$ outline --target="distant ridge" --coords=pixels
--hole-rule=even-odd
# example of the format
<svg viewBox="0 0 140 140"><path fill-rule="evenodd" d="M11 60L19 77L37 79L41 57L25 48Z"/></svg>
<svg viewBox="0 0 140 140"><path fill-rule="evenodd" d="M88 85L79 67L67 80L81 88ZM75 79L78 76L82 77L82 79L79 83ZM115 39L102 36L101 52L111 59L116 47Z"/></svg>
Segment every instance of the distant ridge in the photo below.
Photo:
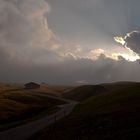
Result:
<svg viewBox="0 0 140 140"><path fill-rule="evenodd" d="M140 82L123 81L118 81L120 82L106 83L104 83L96 85L84 85L76 87L71 90L67 91L62 94L63 97L66 98L73 100L80 101L86 100L86 99L91 97L94 96L99 95L97 94L102 94L111 92L115 90L120 90L118 89L126 88L136 85L140 85Z"/></svg>

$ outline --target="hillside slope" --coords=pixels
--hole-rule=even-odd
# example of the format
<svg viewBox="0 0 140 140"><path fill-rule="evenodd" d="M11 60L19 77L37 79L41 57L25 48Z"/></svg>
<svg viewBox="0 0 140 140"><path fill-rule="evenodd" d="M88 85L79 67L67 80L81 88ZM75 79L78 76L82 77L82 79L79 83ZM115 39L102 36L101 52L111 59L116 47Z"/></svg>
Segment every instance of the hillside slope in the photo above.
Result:
<svg viewBox="0 0 140 140"><path fill-rule="evenodd" d="M100 85L82 85L84 86L80 86L73 89L67 92L65 92L63 93L63 97L66 98L73 100L80 101L82 101L92 96L95 96L101 93L103 93L107 91L107 90L104 86Z"/></svg>
<svg viewBox="0 0 140 140"><path fill-rule="evenodd" d="M138 85L140 85L140 83L134 82L117 82L113 83L108 83L97 85L85 85L79 86L74 88L74 87L69 90L65 92L63 92L62 97L67 98L73 100L79 101L83 101L93 96L95 96L101 94L107 93L115 91L126 88L132 87Z"/></svg>
<svg viewBox="0 0 140 140"><path fill-rule="evenodd" d="M129 140L139 140L140 138L140 85L138 84L134 84L131 86L126 86L125 88L121 88L118 90L111 92L112 93L101 94L91 98L79 104L75 109L72 114L63 120L60 121L39 133L35 135L34 140L47 140L45 139L54 140Z"/></svg>
<svg viewBox="0 0 140 140"><path fill-rule="evenodd" d="M34 119L40 116L42 115L40 114L46 114L46 115L56 110L57 110L57 105L61 105L61 104L65 103L65 102L55 99L50 98L46 96L41 95L39 92L32 90L27 90L23 89L23 86L16 85L10 84L0 84L0 131L16 126L16 125L21 123L25 123L25 121L31 121L34 117Z"/></svg>

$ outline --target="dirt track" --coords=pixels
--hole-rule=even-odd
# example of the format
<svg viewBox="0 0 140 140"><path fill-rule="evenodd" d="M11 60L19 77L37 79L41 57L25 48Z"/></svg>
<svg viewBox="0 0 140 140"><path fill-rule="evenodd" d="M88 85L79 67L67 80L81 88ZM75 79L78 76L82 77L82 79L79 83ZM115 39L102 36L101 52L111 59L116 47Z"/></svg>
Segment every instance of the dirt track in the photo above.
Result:
<svg viewBox="0 0 140 140"><path fill-rule="evenodd" d="M2 132L0 132L0 140L25 140L35 133L51 124L60 119L71 113L74 107L76 106L77 102L61 98L59 98L51 96L45 95L41 95L44 96L49 96L47 97L52 98L64 101L67 103L63 105L62 105L58 111L53 114L43 118L30 123L26 124L13 128L10 129Z"/></svg>

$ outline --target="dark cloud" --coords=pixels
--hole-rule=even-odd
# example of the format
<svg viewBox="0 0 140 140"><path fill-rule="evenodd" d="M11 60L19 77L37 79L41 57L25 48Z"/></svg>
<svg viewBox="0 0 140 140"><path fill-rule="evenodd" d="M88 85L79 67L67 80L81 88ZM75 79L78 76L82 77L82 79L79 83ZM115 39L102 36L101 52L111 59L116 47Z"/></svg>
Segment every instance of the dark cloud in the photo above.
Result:
<svg viewBox="0 0 140 140"><path fill-rule="evenodd" d="M9 61L5 61L5 64L1 65L0 73L1 81L18 82L26 82L31 81L44 82L52 84L75 84L79 81L83 81L87 84L93 84L105 82L120 81L139 81L140 77L138 73L139 73L140 69L140 66L138 61L134 62L129 62L125 60L122 59L118 61L115 61L109 58L104 57L106 56L102 56L98 59L93 61L94 60L86 59L80 59L76 60L72 58L67 59L61 63L53 65L54 64L44 65L21 65Z"/></svg>
<svg viewBox="0 0 140 140"><path fill-rule="evenodd" d="M127 34L127 35L124 39L126 43L126 46L135 52L139 54L140 54L140 32L138 31L134 31L132 32Z"/></svg>
<svg viewBox="0 0 140 140"><path fill-rule="evenodd" d="M126 36L122 37L123 36L114 37L115 41L121 44L128 49L132 50L133 51L138 54L140 54L140 32L138 31L133 31L131 32L126 34Z"/></svg>

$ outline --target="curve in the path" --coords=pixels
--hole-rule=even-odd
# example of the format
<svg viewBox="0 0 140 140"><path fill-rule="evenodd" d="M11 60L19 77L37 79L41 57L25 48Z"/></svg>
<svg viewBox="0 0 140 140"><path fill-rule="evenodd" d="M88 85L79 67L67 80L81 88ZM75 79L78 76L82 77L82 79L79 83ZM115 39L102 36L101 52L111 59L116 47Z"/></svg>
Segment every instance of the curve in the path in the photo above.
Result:
<svg viewBox="0 0 140 140"><path fill-rule="evenodd" d="M0 132L0 140L25 140L35 133L53 123L55 123L55 121L60 119L71 113L74 107L76 106L77 102L61 98L55 97L48 95L43 95L41 96L46 96L50 98L61 100L66 102L67 103L62 106L61 106L60 110L59 110L53 114L45 117L43 118L30 123L26 124L13 128L10 129L2 132Z"/></svg>

